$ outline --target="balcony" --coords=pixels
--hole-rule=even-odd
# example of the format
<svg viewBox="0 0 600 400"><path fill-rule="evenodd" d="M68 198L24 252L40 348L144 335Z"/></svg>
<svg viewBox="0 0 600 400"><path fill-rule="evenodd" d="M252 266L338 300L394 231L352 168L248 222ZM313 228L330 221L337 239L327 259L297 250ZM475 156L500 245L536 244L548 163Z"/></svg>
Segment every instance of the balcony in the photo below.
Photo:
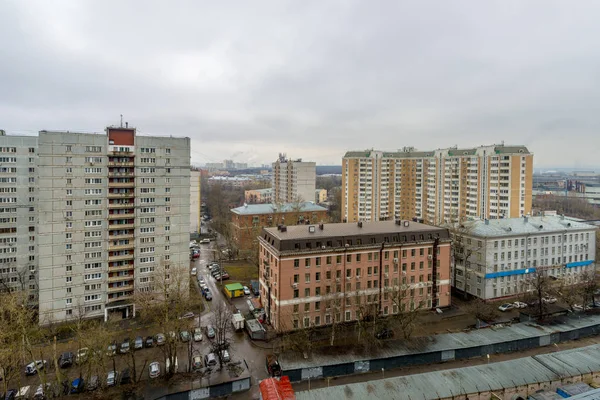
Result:
<svg viewBox="0 0 600 400"><path fill-rule="evenodd" d="M118 188L122 188L135 187L135 183L133 180L129 182L108 182L108 187L111 188L111 187Z"/></svg>
<svg viewBox="0 0 600 400"><path fill-rule="evenodd" d="M135 175L134 170L132 170L128 172L120 171L109 171L108 174L109 177L134 177Z"/></svg>
<svg viewBox="0 0 600 400"><path fill-rule="evenodd" d="M110 242L108 247L109 251L127 250L132 249L133 249L135 245L134 244L133 242L128 244L112 245L111 246Z"/></svg>
<svg viewBox="0 0 600 400"><path fill-rule="evenodd" d="M117 209L134 208L134 204L133 202L131 203L109 203L108 206L109 209Z"/></svg>
<svg viewBox="0 0 600 400"><path fill-rule="evenodd" d="M130 223L128 224L109 224L109 230L122 229L132 229L135 227L134 223Z"/></svg>
<svg viewBox="0 0 600 400"><path fill-rule="evenodd" d="M131 233L115 235L109 235L109 240L126 239L133 239L134 237L134 235L132 231Z"/></svg>
<svg viewBox="0 0 600 400"><path fill-rule="evenodd" d="M131 212L129 213L119 213L109 214L108 217L109 220L122 219L130 219L135 217L135 213ZM132 205L128 207L133 209L133 205Z"/></svg>
<svg viewBox="0 0 600 400"><path fill-rule="evenodd" d="M123 292L132 291L134 287L133 285L128 285L124 286L120 286L108 287L108 293Z"/></svg>
<svg viewBox="0 0 600 400"><path fill-rule="evenodd" d="M109 192L108 194L108 198L128 198L135 197L135 195L133 191L125 193L113 193Z"/></svg>
<svg viewBox="0 0 600 400"><path fill-rule="evenodd" d="M111 161L109 160L107 165L110 167L133 167L134 165L134 164L133 160L127 161Z"/></svg>
<svg viewBox="0 0 600 400"><path fill-rule="evenodd" d="M129 254L125 255L112 255L114 256L109 255L108 257L108 261L111 262L122 261L127 260L131 260L134 258L134 254Z"/></svg>
<svg viewBox="0 0 600 400"><path fill-rule="evenodd" d="M130 265L124 265L113 267L109 266L108 268L108 272L114 272L129 271L134 269L134 265L132 264L128 264Z"/></svg>
<svg viewBox="0 0 600 400"><path fill-rule="evenodd" d="M125 275L123 276L113 276L108 278L108 282L111 283L122 281L133 281L134 278L133 275Z"/></svg>
<svg viewBox="0 0 600 400"><path fill-rule="evenodd" d="M129 293L119 296L113 296L111 299L110 296L107 300L107 303L115 302L125 300L129 300L133 299L133 293Z"/></svg>

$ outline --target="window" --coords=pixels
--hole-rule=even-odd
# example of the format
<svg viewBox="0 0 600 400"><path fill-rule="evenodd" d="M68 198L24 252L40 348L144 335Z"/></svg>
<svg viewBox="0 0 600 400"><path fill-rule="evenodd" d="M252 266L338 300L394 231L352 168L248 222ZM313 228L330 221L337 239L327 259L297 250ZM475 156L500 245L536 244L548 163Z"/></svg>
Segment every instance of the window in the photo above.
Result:
<svg viewBox="0 0 600 400"><path fill-rule="evenodd" d="M299 291L298 289L294 289L293 296L293 298L298 298L299 296Z"/></svg>
<svg viewBox="0 0 600 400"><path fill-rule="evenodd" d="M311 258L306 258L305 261L305 267L310 267L311 264L310 259Z"/></svg>
<svg viewBox="0 0 600 400"><path fill-rule="evenodd" d="M294 259L294 268L298 268L299 266L299 259Z"/></svg>

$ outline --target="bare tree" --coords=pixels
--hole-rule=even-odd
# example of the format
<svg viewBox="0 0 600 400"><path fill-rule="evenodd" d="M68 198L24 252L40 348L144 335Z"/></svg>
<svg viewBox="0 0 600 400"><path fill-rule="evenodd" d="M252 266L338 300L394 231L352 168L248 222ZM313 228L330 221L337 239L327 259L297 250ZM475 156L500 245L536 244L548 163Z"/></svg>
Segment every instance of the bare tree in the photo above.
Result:
<svg viewBox="0 0 600 400"><path fill-rule="evenodd" d="M598 283L596 279L596 272L593 266L585 272L581 273L580 278L582 285L582 289L581 294L583 298L584 302L586 306L591 303L594 308L596 305L595 296L598 289Z"/></svg>
<svg viewBox="0 0 600 400"><path fill-rule="evenodd" d="M179 334L185 327L190 322L179 317L188 312L191 307L189 292L190 288L189 281L189 274L187 266L171 265L164 264L156 268L152 275L148 286L138 288L135 294L136 303L141 311L142 319L162 327L165 338L165 344L160 346L165 358L169 363L169 368L166 372L166 377L171 377L175 372L175 364L177 357L177 347Z"/></svg>
<svg viewBox="0 0 600 400"><path fill-rule="evenodd" d="M530 275L526 282L531 289L530 294L533 298L533 301L530 300L534 305L536 309L538 318L539 320L543 320L547 309L545 298L555 291L552 279L546 275L545 271L541 269L538 269Z"/></svg>
<svg viewBox="0 0 600 400"><path fill-rule="evenodd" d="M220 368L224 367L223 354L223 350L227 350L231 343L231 336L233 328L232 325L232 311L227 307L225 303L221 302L214 308L211 322L215 330L215 337L211 345L212 351L215 353L219 360Z"/></svg>
<svg viewBox="0 0 600 400"><path fill-rule="evenodd" d="M410 339L416 326L416 320L418 316L418 312L422 307L423 303L421 302L416 303L414 296L414 289L404 282L398 286L390 287L387 291L394 307L397 312L393 313L393 318L402 332L404 339Z"/></svg>
<svg viewBox="0 0 600 400"><path fill-rule="evenodd" d="M498 315L496 307L489 303L487 303L481 299L476 299L468 303L467 308L468 312L473 315L478 319L483 321L487 321L494 320Z"/></svg>

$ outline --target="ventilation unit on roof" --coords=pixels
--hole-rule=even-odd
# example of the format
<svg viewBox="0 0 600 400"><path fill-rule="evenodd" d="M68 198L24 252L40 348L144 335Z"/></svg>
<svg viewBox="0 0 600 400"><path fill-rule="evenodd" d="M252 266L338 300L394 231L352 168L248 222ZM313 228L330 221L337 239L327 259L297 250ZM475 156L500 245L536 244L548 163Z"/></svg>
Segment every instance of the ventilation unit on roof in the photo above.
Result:
<svg viewBox="0 0 600 400"><path fill-rule="evenodd" d="M309 226L309 233L315 233L315 226Z"/></svg>
<svg viewBox="0 0 600 400"><path fill-rule="evenodd" d="M409 221L404 221L404 227L409 227L410 223Z"/></svg>
<svg viewBox="0 0 600 400"><path fill-rule="evenodd" d="M364 227L363 226L363 222L362 221L358 221L357 226L360 228Z"/></svg>

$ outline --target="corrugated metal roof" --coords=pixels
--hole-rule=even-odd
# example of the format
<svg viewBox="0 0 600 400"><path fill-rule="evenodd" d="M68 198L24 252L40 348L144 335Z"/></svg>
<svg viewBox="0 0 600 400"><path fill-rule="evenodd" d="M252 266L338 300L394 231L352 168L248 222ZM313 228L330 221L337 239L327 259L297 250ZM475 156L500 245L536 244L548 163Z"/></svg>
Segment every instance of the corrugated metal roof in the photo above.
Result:
<svg viewBox="0 0 600 400"><path fill-rule="evenodd" d="M276 204L249 204L232 209L231 212L242 215L268 214L290 212L294 212L297 208L299 212L308 212L327 211L327 209L311 202L305 202L300 204L292 203L284 203L280 205Z"/></svg>
<svg viewBox="0 0 600 400"><path fill-rule="evenodd" d="M535 216L537 217L518 218L496 219L485 221L480 220L464 222L465 234L469 236L488 237L504 237L528 234L541 234L562 233L566 231L577 231L594 229L593 225L575 221L567 218L563 219L559 216Z"/></svg>
<svg viewBox="0 0 600 400"><path fill-rule="evenodd" d="M360 399L430 399L445 398L479 392L494 391L537 383L559 380L567 376L560 375L551 370L534 357L526 357L520 359L475 366L384 379L299 392L295 394L298 400ZM550 355L562 358L562 353L572 353L568 358L575 357L577 352L582 355L593 354L600 358L600 345L594 345L563 352L558 352ZM599 400L598 394L590 392L572 397L572 399ZM579 375L579 372L573 371L572 376ZM586 395L590 397L580 397Z"/></svg>
<svg viewBox="0 0 600 400"><path fill-rule="evenodd" d="M418 345L406 346L400 341L387 341L386 346L367 355L355 353L350 349L336 355L324 355L314 354L307 360L298 355L283 354L278 357L283 370L290 370L322 366L342 364L351 362L407 355L465 348L549 335L554 333L568 331L579 328L600 324L600 315L590 315L582 318L575 316L562 318L562 322L549 326L544 326L529 322L525 323L519 323L509 326L447 334L442 334L421 338L422 342ZM597 358L600 360L600 353Z"/></svg>
<svg viewBox="0 0 600 400"><path fill-rule="evenodd" d="M570 398L573 400L600 400L600 389L593 389L591 391L573 396Z"/></svg>

